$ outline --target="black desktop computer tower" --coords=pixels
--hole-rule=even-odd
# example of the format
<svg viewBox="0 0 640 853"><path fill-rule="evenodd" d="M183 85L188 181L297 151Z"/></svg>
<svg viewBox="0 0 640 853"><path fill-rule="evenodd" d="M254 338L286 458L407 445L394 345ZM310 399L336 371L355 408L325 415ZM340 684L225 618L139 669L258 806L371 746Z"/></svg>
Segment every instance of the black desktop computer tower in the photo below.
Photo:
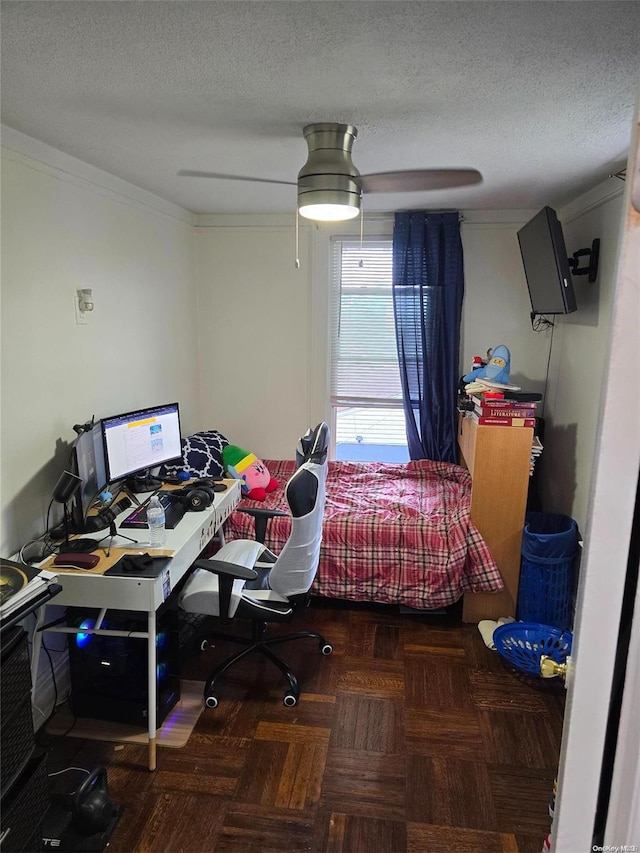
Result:
<svg viewBox="0 0 640 853"><path fill-rule="evenodd" d="M76 717L87 717L120 722L147 728L148 690L147 667L147 639L139 638L104 636L82 633L69 636L69 654L71 681L71 707ZM158 612L156 638L156 723L159 728L180 697L179 664L179 636L176 611ZM147 630L147 615L126 611L108 610L102 628L130 632ZM93 627L97 611L78 608L68 608L67 623L74 627Z"/></svg>

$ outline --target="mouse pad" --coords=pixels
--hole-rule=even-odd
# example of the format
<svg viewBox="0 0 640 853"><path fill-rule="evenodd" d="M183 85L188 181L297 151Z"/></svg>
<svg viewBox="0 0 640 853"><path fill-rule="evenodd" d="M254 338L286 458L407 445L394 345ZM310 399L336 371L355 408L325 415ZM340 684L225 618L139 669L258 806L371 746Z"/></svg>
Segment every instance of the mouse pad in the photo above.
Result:
<svg viewBox="0 0 640 853"><path fill-rule="evenodd" d="M152 557L148 554L138 554L134 555L124 555L110 568L103 573L109 576L140 577L154 578L160 575L164 568L169 564L171 557Z"/></svg>

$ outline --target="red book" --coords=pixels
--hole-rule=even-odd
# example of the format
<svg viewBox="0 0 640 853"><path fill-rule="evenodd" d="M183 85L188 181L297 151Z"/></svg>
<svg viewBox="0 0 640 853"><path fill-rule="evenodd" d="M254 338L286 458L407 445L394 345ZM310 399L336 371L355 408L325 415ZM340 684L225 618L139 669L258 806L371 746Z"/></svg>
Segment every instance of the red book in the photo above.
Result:
<svg viewBox="0 0 640 853"><path fill-rule="evenodd" d="M538 404L534 401L525 401L487 399L477 395L473 395L472 398L475 406L490 407L494 409L522 409L535 410Z"/></svg>
<svg viewBox="0 0 640 853"><path fill-rule="evenodd" d="M479 416L488 417L499 417L536 418L536 409L534 408L520 406L514 407L500 407L493 405L493 401L475 405L475 411Z"/></svg>
<svg viewBox="0 0 640 853"><path fill-rule="evenodd" d="M535 418L514 417L504 416L485 416L479 415L476 411L472 415L472 420L480 425L508 426L517 427L535 427Z"/></svg>

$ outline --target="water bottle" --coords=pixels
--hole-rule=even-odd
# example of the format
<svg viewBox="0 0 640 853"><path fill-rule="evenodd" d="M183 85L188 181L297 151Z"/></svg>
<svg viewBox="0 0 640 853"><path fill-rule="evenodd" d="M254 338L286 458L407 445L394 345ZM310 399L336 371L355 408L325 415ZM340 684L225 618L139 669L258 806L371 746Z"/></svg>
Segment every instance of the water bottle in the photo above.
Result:
<svg viewBox="0 0 640 853"><path fill-rule="evenodd" d="M150 548L163 548L165 544L165 513L163 505L157 495L151 497L147 507L147 519L149 531Z"/></svg>

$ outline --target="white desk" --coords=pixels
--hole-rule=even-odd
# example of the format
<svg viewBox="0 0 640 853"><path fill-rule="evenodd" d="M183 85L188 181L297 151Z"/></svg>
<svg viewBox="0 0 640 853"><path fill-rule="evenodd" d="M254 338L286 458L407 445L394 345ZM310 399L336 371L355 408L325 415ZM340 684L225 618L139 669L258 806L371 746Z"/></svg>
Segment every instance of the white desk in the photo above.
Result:
<svg viewBox="0 0 640 853"><path fill-rule="evenodd" d="M41 567L55 571L63 588L51 604L95 608L100 610L94 629L79 628L57 625L44 629L55 632L76 634L81 632L110 636L134 637L147 640L148 660L148 699L149 770L156 769L156 611L187 572L209 542L238 503L241 497L240 484L238 480L226 480L227 491L216 493L213 504L202 512L186 512L176 528L166 531L165 549L153 550L144 544L148 534L146 529L122 528L122 534L137 540L142 544L137 545L115 536L110 548L110 558L105 557L109 538L95 554L101 557L100 563L90 571L52 567L50 559L44 562ZM126 576L107 576L103 573L125 554L146 553L153 555L166 555L172 557L165 572L155 578L146 578ZM101 628L107 609L127 610L147 613L147 630L139 632L118 631ZM36 685L46 606L39 608L33 642L32 669L32 684ZM134 508L130 507L115 519L117 527ZM104 538L104 531L90 535L97 540ZM148 496L139 495L141 502Z"/></svg>

